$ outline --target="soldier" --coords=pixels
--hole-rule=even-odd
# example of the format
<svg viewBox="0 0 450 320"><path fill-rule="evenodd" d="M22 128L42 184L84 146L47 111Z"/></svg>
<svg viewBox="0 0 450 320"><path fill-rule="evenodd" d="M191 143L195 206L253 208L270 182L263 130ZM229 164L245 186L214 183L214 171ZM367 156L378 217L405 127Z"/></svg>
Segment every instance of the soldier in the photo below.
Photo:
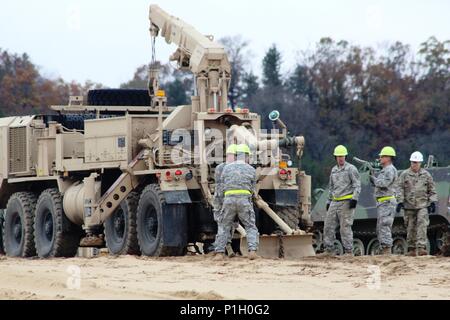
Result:
<svg viewBox="0 0 450 320"><path fill-rule="evenodd" d="M392 236L392 228L395 216L396 204L396 190L397 170L393 164L393 160L396 156L395 150L391 147L384 147L380 154L380 163L383 168L376 178L371 170L370 175L370 180L375 189L375 196L377 204L377 228L376 228L378 240L382 251L381 253L385 255L390 255L392 250L393 241Z"/></svg>
<svg viewBox="0 0 450 320"><path fill-rule="evenodd" d="M216 184L213 202L213 206L214 220L218 223L218 227L221 226L218 222L222 213L222 208L224 196L223 193L223 188L222 173L225 165L231 163L235 161L237 145L233 144L227 148L226 153L226 162L218 165L215 170L215 184ZM229 239L227 247L228 252L231 248L231 244L230 246L231 239ZM215 251L217 240L217 234L216 236L216 240L213 245Z"/></svg>
<svg viewBox="0 0 450 320"><path fill-rule="evenodd" d="M340 234L346 255L353 255L353 235L352 228L354 216L354 210L356 207L361 189L361 185L359 173L356 167L346 162L346 158L348 155L347 147L341 145L335 148L334 155L338 164L332 169L330 177L330 184L329 199L327 203L327 213L324 224L324 236L325 256L333 254L334 243L336 239L336 229L340 224Z"/></svg>
<svg viewBox="0 0 450 320"><path fill-rule="evenodd" d="M256 254L259 243L259 235L255 220L255 213L253 207L252 195L254 195L256 190L256 170L248 164L250 152L248 145L238 145L236 154L237 158L235 162L226 165L223 170L222 175L222 179L224 195L224 199L222 208L223 212L219 220L219 232L217 236L216 256L218 260L224 257L225 248L236 216L238 216L246 231L248 240L249 258L252 260L258 258Z"/></svg>
<svg viewBox="0 0 450 320"><path fill-rule="evenodd" d="M421 166L424 160L423 156L420 152L416 152L411 155L411 165L410 169L406 170L400 175L398 185L399 190L397 212L399 213L404 208L404 220L407 230L408 256L424 256L429 254L426 249L427 241L427 228L429 224L429 213L436 213L436 204L438 200L434 180L429 172L421 168Z"/></svg>

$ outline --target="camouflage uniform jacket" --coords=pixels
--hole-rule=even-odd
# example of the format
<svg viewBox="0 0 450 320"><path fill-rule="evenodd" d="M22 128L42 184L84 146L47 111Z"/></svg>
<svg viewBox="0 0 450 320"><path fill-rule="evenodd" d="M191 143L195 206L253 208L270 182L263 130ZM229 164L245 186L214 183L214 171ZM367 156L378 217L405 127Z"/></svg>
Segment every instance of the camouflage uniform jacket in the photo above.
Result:
<svg viewBox="0 0 450 320"><path fill-rule="evenodd" d="M396 195L397 183L396 185L397 175L397 170L392 164L383 168L377 177L370 176L371 183L375 186L375 198L379 199L378 198L394 196Z"/></svg>
<svg viewBox="0 0 450 320"><path fill-rule="evenodd" d="M404 204L405 209L422 209L428 207L431 203L439 201L438 199L434 181L431 175L428 171L421 169L418 173L414 173L410 168L401 174L398 180L398 190L399 188L398 202Z"/></svg>
<svg viewBox="0 0 450 320"><path fill-rule="evenodd" d="M244 162L237 161L232 163L226 164L223 170L221 178L222 178L222 188L223 192L234 190L248 190L254 194L256 190L256 171L253 167L248 164Z"/></svg>
<svg viewBox="0 0 450 320"><path fill-rule="evenodd" d="M361 184L359 172L355 166L351 164L346 162L344 166L340 167L337 165L333 168L331 172L329 184L330 186L328 204L332 202L334 198L340 198L349 195L353 195L352 200L358 200L361 189Z"/></svg>

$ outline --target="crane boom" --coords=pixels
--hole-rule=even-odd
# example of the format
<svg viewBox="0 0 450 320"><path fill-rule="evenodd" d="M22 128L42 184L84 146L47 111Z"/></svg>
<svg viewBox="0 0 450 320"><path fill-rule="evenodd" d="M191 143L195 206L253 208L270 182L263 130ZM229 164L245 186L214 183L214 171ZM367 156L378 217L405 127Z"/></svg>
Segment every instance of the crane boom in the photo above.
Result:
<svg viewBox="0 0 450 320"><path fill-rule="evenodd" d="M191 71L194 75L195 83L195 90L193 101L199 100L197 109L193 102L193 111L204 112L213 107L216 111L223 111L227 108L228 100L227 96L231 75L231 68L226 51L223 46L218 43L213 41L212 37L205 36L198 32L195 28L178 18L170 15L156 5L151 5L149 16L151 24L150 30L152 38L160 35L165 38L166 42L169 44L173 43L178 45L178 49L170 58L171 61L177 61L180 68L187 69Z"/></svg>

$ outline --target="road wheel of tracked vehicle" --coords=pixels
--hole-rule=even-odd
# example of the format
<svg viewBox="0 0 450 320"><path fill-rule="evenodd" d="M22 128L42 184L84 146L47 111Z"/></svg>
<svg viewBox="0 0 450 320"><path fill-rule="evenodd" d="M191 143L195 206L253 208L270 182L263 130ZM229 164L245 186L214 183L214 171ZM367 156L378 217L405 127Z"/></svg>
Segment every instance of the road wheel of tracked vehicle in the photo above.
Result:
<svg viewBox="0 0 450 320"><path fill-rule="evenodd" d="M277 206L275 211L278 215L290 228L294 230L299 228L300 217L300 213L298 207L285 207ZM276 227L279 228L279 226Z"/></svg>
<svg viewBox="0 0 450 320"><path fill-rule="evenodd" d="M151 104L151 100L147 90L135 89L97 89L95 90L89 90L87 99L88 105L97 106L145 106L149 107Z"/></svg>
<svg viewBox="0 0 450 320"><path fill-rule="evenodd" d="M43 258L64 257L72 257L76 255L82 233L81 227L74 224L67 218L63 210L63 198L60 192L56 189L48 189L42 192L37 202L34 223L34 233L37 253L39 257Z"/></svg>
<svg viewBox="0 0 450 320"><path fill-rule="evenodd" d="M319 230L314 230L312 238L313 246L314 250L316 253L321 251L323 248L323 236L321 231Z"/></svg>
<svg viewBox="0 0 450 320"><path fill-rule="evenodd" d="M353 252L354 256L364 256L365 254L365 250L364 243L359 239L354 239L353 244Z"/></svg>
<svg viewBox="0 0 450 320"><path fill-rule="evenodd" d="M333 246L333 250L332 250L335 255L340 256L344 254L344 249L342 243L338 240L336 239L334 242Z"/></svg>
<svg viewBox="0 0 450 320"><path fill-rule="evenodd" d="M392 253L395 255L404 255L407 253L408 249L408 245L406 239L405 239L402 237L397 237L399 238L395 238L393 242Z"/></svg>
<svg viewBox="0 0 450 320"><path fill-rule="evenodd" d="M12 195L9 200L7 206L4 219L3 241L6 254L12 257L31 257L36 255L36 252L34 238L34 229L33 225L34 221L34 214L36 202L36 198L34 194L29 192L19 192Z"/></svg>
<svg viewBox="0 0 450 320"><path fill-rule="evenodd" d="M434 242L435 250L437 253L442 251L442 247L444 246L447 235L445 231L441 229L439 229L435 232L434 237Z"/></svg>
<svg viewBox="0 0 450 320"><path fill-rule="evenodd" d="M137 237L136 222L137 210L139 198L139 193L135 192L131 192L125 200L121 202L120 206L115 211L104 223L104 229L106 241L106 245L111 255L138 255L140 252Z"/></svg>
<svg viewBox="0 0 450 320"><path fill-rule="evenodd" d="M371 239L367 247L367 255L373 256L376 255L380 255L381 253L381 247L379 242L377 238L372 238L374 239Z"/></svg>
<svg viewBox="0 0 450 320"><path fill-rule="evenodd" d="M186 244L183 244L182 241L176 241L180 236L183 237L183 234L187 234L187 221L183 220L186 216L186 207L183 205L172 205L166 204L163 193L160 189L159 185L151 184L146 187L142 192L139 202L137 212L137 234L139 246L141 250L142 255L159 257L164 256L181 256L185 252ZM170 217L181 217L181 219L168 220ZM166 242L171 241L171 243Z"/></svg>

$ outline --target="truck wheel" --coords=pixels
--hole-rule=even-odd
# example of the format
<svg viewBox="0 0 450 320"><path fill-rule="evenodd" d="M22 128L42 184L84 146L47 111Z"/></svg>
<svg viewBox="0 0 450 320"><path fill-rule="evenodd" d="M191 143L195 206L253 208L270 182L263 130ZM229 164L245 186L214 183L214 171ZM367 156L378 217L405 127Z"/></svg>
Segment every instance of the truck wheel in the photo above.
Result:
<svg viewBox="0 0 450 320"><path fill-rule="evenodd" d="M0 255L2 255L6 252L4 252L3 239L3 233L4 223L3 210L0 210Z"/></svg>
<svg viewBox="0 0 450 320"><path fill-rule="evenodd" d="M37 253L39 257L43 258L54 257L72 257L76 255L81 237L81 228L70 221L65 215L63 208L62 194L56 189L47 189L41 193L36 206L34 225L34 233Z"/></svg>
<svg viewBox="0 0 450 320"><path fill-rule="evenodd" d="M36 198L34 194L29 192L19 192L12 195L9 200L7 206L4 219L3 242L6 254L11 257L31 257L36 255L36 252L34 238L34 229L33 225L34 219L34 211L36 203Z"/></svg>
<svg viewBox="0 0 450 320"><path fill-rule="evenodd" d="M163 193L160 189L159 185L151 184L144 189L140 197L137 212L137 231L138 241L142 255L159 257L166 256L181 256L185 251L187 243L187 222L186 207L183 205L170 205L166 204Z"/></svg>
<svg viewBox="0 0 450 320"><path fill-rule="evenodd" d="M279 216L290 228L294 230L299 229L300 215L299 208L297 207L283 207L277 206L276 208L276 212ZM277 229L279 228L277 225Z"/></svg>
<svg viewBox="0 0 450 320"><path fill-rule="evenodd" d="M88 105L97 106L145 106L149 107L151 104L151 100L149 95L148 90L134 89L98 89L94 90L89 90L87 100Z"/></svg>
<svg viewBox="0 0 450 320"><path fill-rule="evenodd" d="M136 223L136 214L139 198L139 194L135 192L131 192L125 200L121 202L120 206L116 210L104 223L104 229L106 241L106 245L112 255L138 255L140 252L137 238Z"/></svg>

